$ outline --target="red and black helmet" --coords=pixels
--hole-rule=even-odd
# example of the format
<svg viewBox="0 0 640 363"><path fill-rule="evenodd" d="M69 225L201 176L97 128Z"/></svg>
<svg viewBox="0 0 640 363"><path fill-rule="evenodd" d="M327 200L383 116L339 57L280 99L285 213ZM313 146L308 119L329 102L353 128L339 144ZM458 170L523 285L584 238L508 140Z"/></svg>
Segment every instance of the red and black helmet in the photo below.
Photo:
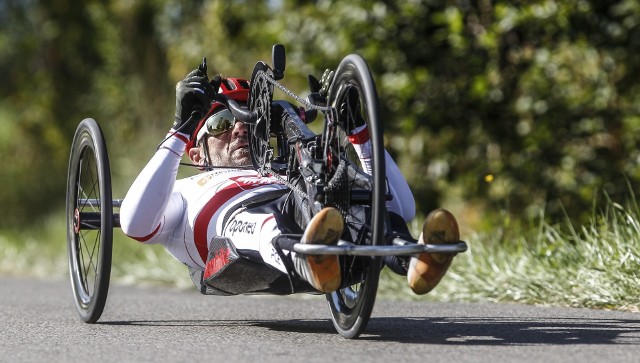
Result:
<svg viewBox="0 0 640 363"><path fill-rule="evenodd" d="M242 104L247 104L250 88L249 83L246 79L238 78L222 78L218 92ZM198 143L196 139L200 129L204 126L205 122L210 116L224 108L223 104L218 102L214 102L205 116L200 121L192 134L188 143L187 142L186 151L192 148Z"/></svg>

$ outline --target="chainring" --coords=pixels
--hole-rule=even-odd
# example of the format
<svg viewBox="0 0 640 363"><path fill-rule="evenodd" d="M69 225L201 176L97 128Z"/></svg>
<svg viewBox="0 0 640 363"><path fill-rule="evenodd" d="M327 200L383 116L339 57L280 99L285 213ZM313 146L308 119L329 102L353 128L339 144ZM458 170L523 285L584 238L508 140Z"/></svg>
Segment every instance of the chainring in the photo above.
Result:
<svg viewBox="0 0 640 363"><path fill-rule="evenodd" d="M249 110L257 113L257 119L255 124L249 126L249 130L250 140L249 144L251 157L254 168L261 174L269 174L273 157L273 148L270 144L271 103L273 98L274 86L269 80L273 78L273 71L265 62L259 62L255 65L250 82L251 87L248 102Z"/></svg>

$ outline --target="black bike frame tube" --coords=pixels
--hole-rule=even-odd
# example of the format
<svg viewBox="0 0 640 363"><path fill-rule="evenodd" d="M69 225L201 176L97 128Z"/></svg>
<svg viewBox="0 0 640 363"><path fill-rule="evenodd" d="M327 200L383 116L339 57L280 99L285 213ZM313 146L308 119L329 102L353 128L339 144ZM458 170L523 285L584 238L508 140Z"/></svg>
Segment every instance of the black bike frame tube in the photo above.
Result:
<svg viewBox="0 0 640 363"><path fill-rule="evenodd" d="M315 138L316 134L311 131L300 117L296 110L286 101L274 101L272 105L281 107L282 111L283 128L286 132L287 139L290 141L303 140L310 140Z"/></svg>
<svg viewBox="0 0 640 363"><path fill-rule="evenodd" d="M97 212L80 212L79 215L79 230L97 230L101 228L101 214L103 213ZM119 228L120 226L119 214L113 213L113 228Z"/></svg>

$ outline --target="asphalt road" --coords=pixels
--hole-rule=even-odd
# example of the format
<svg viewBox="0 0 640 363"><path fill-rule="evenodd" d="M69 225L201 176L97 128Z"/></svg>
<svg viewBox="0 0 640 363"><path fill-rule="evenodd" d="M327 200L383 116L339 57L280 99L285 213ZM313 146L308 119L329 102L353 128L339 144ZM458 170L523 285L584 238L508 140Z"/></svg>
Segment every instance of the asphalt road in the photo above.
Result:
<svg viewBox="0 0 640 363"><path fill-rule="evenodd" d="M307 295L279 297L265 296L216 297L199 295L195 292L161 288L112 286L105 311L98 324L84 324L77 316L68 282L9 278L0 278L0 361L5 362L152 362L182 362L193 361L224 362L451 362L640 362L640 313L545 307L512 304L405 302L377 301L366 332L358 340L345 340L334 331L324 297Z"/></svg>

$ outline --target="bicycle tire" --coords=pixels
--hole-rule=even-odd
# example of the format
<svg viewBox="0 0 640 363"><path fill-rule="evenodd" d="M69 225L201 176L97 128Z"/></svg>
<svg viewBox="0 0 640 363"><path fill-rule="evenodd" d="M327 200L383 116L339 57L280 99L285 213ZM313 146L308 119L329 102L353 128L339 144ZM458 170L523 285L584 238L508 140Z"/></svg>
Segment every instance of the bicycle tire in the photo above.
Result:
<svg viewBox="0 0 640 363"><path fill-rule="evenodd" d="M372 245L385 244L384 235L387 221L385 172L382 127L378 118L378 100L376 88L367 64L360 56L352 54L344 58L338 66L328 97L328 103L334 110L339 128L350 130L354 121L352 115L343 112L351 94L357 93L360 110L359 115L365 120L371 141L372 161L370 200L370 218L367 222L368 229L364 243ZM335 292L326 295L331 312L332 320L335 328L344 338L357 338L366 327L372 312L376 296L381 265L381 257L358 257L347 261L344 265L358 263L361 267L355 279L346 277L347 285ZM340 157L349 158L349 148L340 146ZM334 139L346 140L346 131L342 131L343 137L340 137L340 132L334 132ZM343 280L345 280L344 271L349 269L343 268Z"/></svg>
<svg viewBox="0 0 640 363"><path fill-rule="evenodd" d="M112 254L113 230L113 206L110 169L106 145L101 129L94 119L84 119L77 127L71 147L67 179L66 209L67 225L67 246L71 285L75 304L80 317L85 323L95 323L100 318L105 306L109 288Z"/></svg>

